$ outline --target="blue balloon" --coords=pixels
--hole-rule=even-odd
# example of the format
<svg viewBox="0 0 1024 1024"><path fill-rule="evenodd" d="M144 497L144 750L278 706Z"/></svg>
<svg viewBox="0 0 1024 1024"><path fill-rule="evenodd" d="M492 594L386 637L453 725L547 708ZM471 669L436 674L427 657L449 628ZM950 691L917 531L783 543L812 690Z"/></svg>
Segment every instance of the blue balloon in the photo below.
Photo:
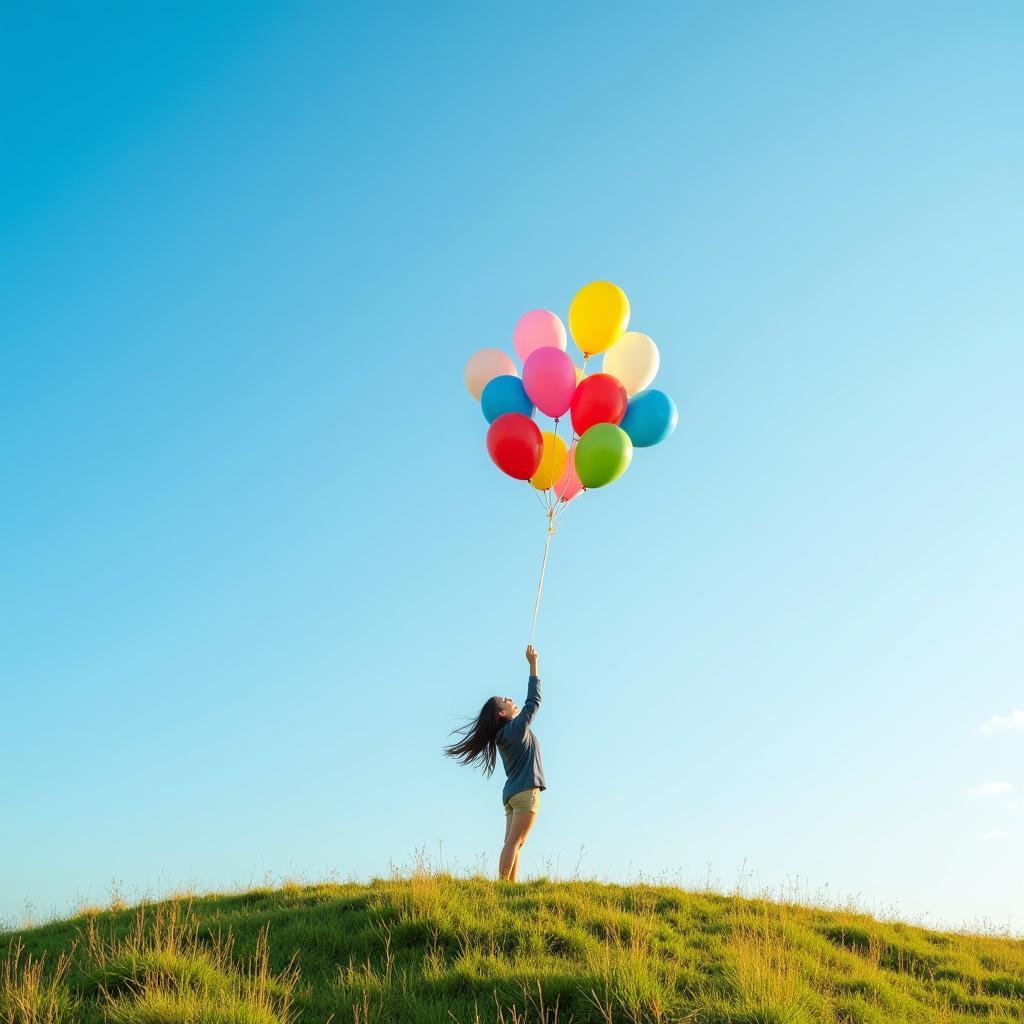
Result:
<svg viewBox="0 0 1024 1024"><path fill-rule="evenodd" d="M481 410L490 424L500 416L507 413L520 413L532 418L535 407L527 395L521 379L514 375L501 375L492 379L485 387L481 395Z"/></svg>
<svg viewBox="0 0 1024 1024"><path fill-rule="evenodd" d="M655 389L650 389L635 394L629 401L626 412L620 424L621 429L627 434L635 447L647 447L655 445L667 438L674 430L678 421L678 410L673 400L667 394Z"/></svg>

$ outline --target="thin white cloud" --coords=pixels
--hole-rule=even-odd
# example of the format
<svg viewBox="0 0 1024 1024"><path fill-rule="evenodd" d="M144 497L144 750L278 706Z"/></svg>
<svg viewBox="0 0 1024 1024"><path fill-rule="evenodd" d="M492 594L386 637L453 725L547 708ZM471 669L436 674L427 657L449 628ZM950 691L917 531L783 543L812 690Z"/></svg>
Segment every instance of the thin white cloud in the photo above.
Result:
<svg viewBox="0 0 1024 1024"><path fill-rule="evenodd" d="M1008 715L995 715L979 727L979 731L983 734L991 734L1004 731L1019 731L1024 732L1024 710L1015 709Z"/></svg>
<svg viewBox="0 0 1024 1024"><path fill-rule="evenodd" d="M971 787L966 787L966 791L971 797L978 798L982 798L996 795L1010 791L1011 787L1009 783L998 781L990 781Z"/></svg>
<svg viewBox="0 0 1024 1024"><path fill-rule="evenodd" d="M992 842L1004 841L1008 838L1008 834L1005 830L999 829L993 829L978 836L981 841Z"/></svg>

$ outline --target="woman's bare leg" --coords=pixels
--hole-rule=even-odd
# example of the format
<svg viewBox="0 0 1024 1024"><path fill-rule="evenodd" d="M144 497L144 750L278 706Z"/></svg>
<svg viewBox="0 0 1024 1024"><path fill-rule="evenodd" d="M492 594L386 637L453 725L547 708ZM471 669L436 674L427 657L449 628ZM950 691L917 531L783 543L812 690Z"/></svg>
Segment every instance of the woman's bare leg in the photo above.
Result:
<svg viewBox="0 0 1024 1024"><path fill-rule="evenodd" d="M519 849L517 849L512 865L509 876L509 880L516 883L517 879L519 866Z"/></svg>
<svg viewBox="0 0 1024 1024"><path fill-rule="evenodd" d="M534 823L537 816L537 812L518 812L508 816L506 827L506 836L499 860L499 879L505 879L511 881L516 881L518 870L519 851Z"/></svg>
<svg viewBox="0 0 1024 1024"><path fill-rule="evenodd" d="M507 867L504 860L505 854L505 850L508 845L512 824L513 814L507 814L505 820L506 825L502 851L499 856L499 867L498 876L499 880L509 878L510 871Z"/></svg>
<svg viewBox="0 0 1024 1024"><path fill-rule="evenodd" d="M504 851L504 845L508 843L510 833L512 825L513 814L506 814L505 819L505 831L502 854L499 855L499 879L508 877L507 873L503 875L502 870L503 865L502 862L501 857Z"/></svg>

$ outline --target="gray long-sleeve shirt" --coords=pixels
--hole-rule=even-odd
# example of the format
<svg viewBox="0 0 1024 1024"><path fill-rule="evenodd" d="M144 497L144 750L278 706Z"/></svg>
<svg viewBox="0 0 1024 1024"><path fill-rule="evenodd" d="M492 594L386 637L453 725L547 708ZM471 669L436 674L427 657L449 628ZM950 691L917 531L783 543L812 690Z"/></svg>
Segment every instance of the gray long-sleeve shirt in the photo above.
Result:
<svg viewBox="0 0 1024 1024"><path fill-rule="evenodd" d="M496 735L496 741L507 777L502 794L502 803L507 802L510 796L518 792L536 787L542 790L546 788L539 743L530 726L541 702L539 677L531 675L528 682L528 692L526 700L518 715L500 729Z"/></svg>

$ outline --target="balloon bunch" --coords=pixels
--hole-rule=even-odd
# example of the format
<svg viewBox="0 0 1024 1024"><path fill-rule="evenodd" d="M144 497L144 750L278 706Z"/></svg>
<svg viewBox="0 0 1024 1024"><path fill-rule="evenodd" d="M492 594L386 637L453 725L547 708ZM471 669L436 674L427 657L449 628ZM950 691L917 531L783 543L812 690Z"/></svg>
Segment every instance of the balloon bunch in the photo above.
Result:
<svg viewBox="0 0 1024 1024"><path fill-rule="evenodd" d="M650 447L666 439L677 426L678 414L673 400L663 392L649 388L659 368L660 356L654 341L645 334L627 330L631 308L624 292L611 282L598 281L584 285L570 304L569 325L572 337L583 356L582 367L577 367L567 352L567 331L558 316L548 310L532 310L519 319L514 332L514 347L522 363L521 379L512 358L499 348L480 349L469 358L465 368L465 382L489 423L486 442L491 459L508 476L529 482L544 507L549 525L534 611L534 632L548 550L559 513L584 491L603 487L617 480L630 465L634 447ZM568 412L573 432L568 444L558 433L559 422ZM601 372L587 376L588 360L603 352ZM552 430L541 430L534 418L537 410L554 420Z"/></svg>

